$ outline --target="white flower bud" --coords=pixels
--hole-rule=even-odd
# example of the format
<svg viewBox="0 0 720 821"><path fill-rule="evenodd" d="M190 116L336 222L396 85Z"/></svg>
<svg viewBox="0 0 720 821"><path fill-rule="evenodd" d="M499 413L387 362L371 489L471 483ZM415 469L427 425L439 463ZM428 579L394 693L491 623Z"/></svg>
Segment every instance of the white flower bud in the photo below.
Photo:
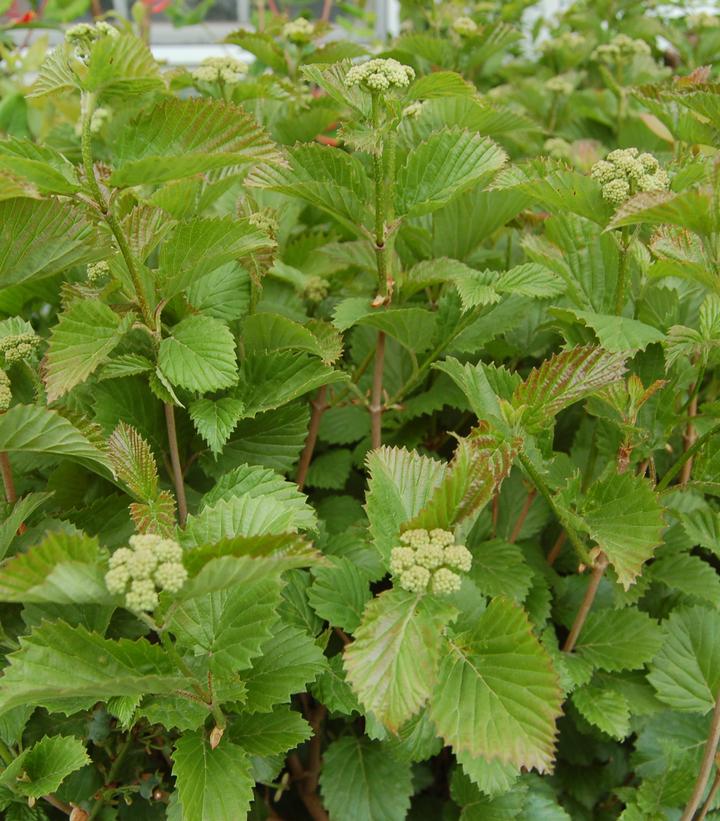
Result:
<svg viewBox="0 0 720 821"><path fill-rule="evenodd" d="M438 595L448 595L458 591L461 586L461 579L458 574L446 568L441 568L433 574L432 581L432 592Z"/></svg>
<svg viewBox="0 0 720 821"><path fill-rule="evenodd" d="M148 579L136 579L131 582L130 588L125 597L125 602L128 609L135 611L152 611L157 607L159 600L152 580Z"/></svg>
<svg viewBox="0 0 720 821"><path fill-rule="evenodd" d="M463 545L449 545L444 550L444 559L443 564L447 565L453 569L467 573L471 569L472 561L472 555L468 549Z"/></svg>
<svg viewBox="0 0 720 821"><path fill-rule="evenodd" d="M399 579L400 585L402 588L410 592L419 593L426 590L430 579L430 572L425 568L416 565L402 572Z"/></svg>
<svg viewBox="0 0 720 821"><path fill-rule="evenodd" d="M282 36L287 40L294 43L299 44L307 43L311 41L315 33L315 26L305 18L301 17L284 25L282 32Z"/></svg>
<svg viewBox="0 0 720 821"><path fill-rule="evenodd" d="M415 563L420 566L432 570L443 565L444 553L442 546L434 543L428 543L418 548L415 553Z"/></svg>
<svg viewBox="0 0 720 821"><path fill-rule="evenodd" d="M177 592L181 589L188 577L188 573L182 564L178 562L166 562L159 565L154 575L155 583L162 589L172 593Z"/></svg>
<svg viewBox="0 0 720 821"><path fill-rule="evenodd" d="M12 395L10 381L5 371L0 370L0 412L4 412L9 409L12 399Z"/></svg>
<svg viewBox="0 0 720 821"><path fill-rule="evenodd" d="M376 58L363 63L352 66L347 73L345 79L346 86L351 87L361 85L372 91L381 92L393 87L398 88L406 88L415 77L414 69L409 66L400 63L393 58L385 59Z"/></svg>
<svg viewBox="0 0 720 821"><path fill-rule="evenodd" d="M468 38L477 34L478 30L478 25L470 18L466 16L462 16L455 19L452 24L452 29L462 37Z"/></svg>

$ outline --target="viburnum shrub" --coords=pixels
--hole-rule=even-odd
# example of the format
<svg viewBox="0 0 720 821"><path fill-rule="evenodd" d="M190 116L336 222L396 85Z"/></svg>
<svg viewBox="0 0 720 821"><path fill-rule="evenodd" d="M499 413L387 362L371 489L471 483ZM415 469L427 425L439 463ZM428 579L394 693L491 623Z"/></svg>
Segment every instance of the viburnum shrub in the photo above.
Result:
<svg viewBox="0 0 720 821"><path fill-rule="evenodd" d="M520 19L527 3L401 3L402 33L383 50L329 37L329 23L266 13L258 30L230 34L255 60L215 57L187 70L160 66L127 24L110 20L75 25L55 48L0 49L0 468L6 497L0 527L0 811L6 819L389 821L516 819L720 819L720 479L720 253L718 19L707 12L668 14L651 2L582 0L531 31Z"/></svg>

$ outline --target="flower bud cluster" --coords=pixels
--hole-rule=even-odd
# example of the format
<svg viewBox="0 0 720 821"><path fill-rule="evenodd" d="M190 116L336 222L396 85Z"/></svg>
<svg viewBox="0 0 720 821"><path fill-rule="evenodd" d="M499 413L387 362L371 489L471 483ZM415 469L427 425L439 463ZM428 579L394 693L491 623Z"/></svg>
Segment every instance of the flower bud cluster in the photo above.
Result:
<svg viewBox="0 0 720 821"><path fill-rule="evenodd" d="M561 50L576 51L586 45L586 38L578 32L566 31L553 38L543 41L539 46L541 53L546 54Z"/></svg>
<svg viewBox="0 0 720 821"><path fill-rule="evenodd" d="M452 30L462 37L467 38L475 36L478 32L478 25L470 18L466 16L462 16L455 19L452 24Z"/></svg>
<svg viewBox="0 0 720 821"><path fill-rule="evenodd" d="M248 70L247 64L230 57L210 57L203 60L198 67L191 72L191 77L195 83L216 83L221 82L226 85L231 85L239 83Z"/></svg>
<svg viewBox="0 0 720 821"><path fill-rule="evenodd" d="M87 266L86 273L87 282L91 285L96 285L104 279L110 274L109 262L102 260L95 263L92 263Z"/></svg>
<svg viewBox="0 0 720 821"><path fill-rule="evenodd" d="M28 332L14 335L11 335L0 338L0 353L2 353L7 364L12 364L27 359L32 356L40 342L40 338L33 333Z"/></svg>
<svg viewBox="0 0 720 821"><path fill-rule="evenodd" d="M5 371L0 370L0 412L4 412L8 410L11 404L12 396L10 381Z"/></svg>
<svg viewBox="0 0 720 821"><path fill-rule="evenodd" d="M277 232L279 228L278 222L276 218L270 214L265 212L253 212L248 217L248 222L255 227L273 237Z"/></svg>
<svg viewBox="0 0 720 821"><path fill-rule="evenodd" d="M692 31L698 31L705 29L717 28L720 24L720 17L706 11L701 11L687 16L687 26Z"/></svg>
<svg viewBox="0 0 720 821"><path fill-rule="evenodd" d="M345 84L349 87L360 85L373 92L380 92L385 91L393 87L398 88L405 88L415 79L415 72L411 67L403 64L392 58L386 59L377 58L351 67L345 76Z"/></svg>
<svg viewBox="0 0 720 821"><path fill-rule="evenodd" d="M599 62L610 63L614 63L620 60L629 60L636 56L647 56L651 54L651 48L644 40L632 38L624 34L618 34L608 43L597 46L593 52L593 58Z"/></svg>
<svg viewBox="0 0 720 821"><path fill-rule="evenodd" d="M287 23L283 26L282 33L283 38L293 43L302 44L310 42L315 34L315 27L313 23L302 17Z"/></svg>
<svg viewBox="0 0 720 821"><path fill-rule="evenodd" d="M105 576L105 581L108 591L115 595L124 595L127 608L137 612L154 610L158 604L158 589L174 593L181 589L187 578L187 572L182 563L183 551L177 542L152 534L132 536L129 541L130 547L118 549L110 558L108 571Z"/></svg>
<svg viewBox="0 0 720 821"><path fill-rule="evenodd" d="M403 117L413 119L419 117L423 110L424 106L424 101L415 101L404 108L402 113Z"/></svg>
<svg viewBox="0 0 720 821"><path fill-rule="evenodd" d="M635 193L666 190L669 185L669 178L654 156L646 152L640 154L637 148L616 149L608 154L605 160L601 160L592 166L591 176L601 184L603 197L615 206L619 206Z"/></svg>
<svg viewBox="0 0 720 821"><path fill-rule="evenodd" d="M74 47L74 53L75 57L85 63L89 60L91 48L94 43L106 38L117 38L120 34L119 30L110 24L104 21L98 21L96 24L82 23L77 24L68 28L65 34L66 41Z"/></svg>
<svg viewBox="0 0 720 821"><path fill-rule="evenodd" d="M452 532L437 528L430 531L423 529L408 530L400 536L401 545L391 550L390 572L395 576L400 587L410 592L421 593L429 589L437 595L448 595L460 589L461 577L457 571L467 573L470 569L472 561L471 554L464 545L455 544Z"/></svg>
<svg viewBox="0 0 720 821"><path fill-rule="evenodd" d="M315 303L319 303L327 297L329 288L329 282L324 278L317 276L310 276L306 281L304 289L304 297L310 302Z"/></svg>
<svg viewBox="0 0 720 821"><path fill-rule="evenodd" d="M549 92L563 96L569 96L573 91L575 87L575 83L573 80L572 75L558 75L545 81L545 87Z"/></svg>

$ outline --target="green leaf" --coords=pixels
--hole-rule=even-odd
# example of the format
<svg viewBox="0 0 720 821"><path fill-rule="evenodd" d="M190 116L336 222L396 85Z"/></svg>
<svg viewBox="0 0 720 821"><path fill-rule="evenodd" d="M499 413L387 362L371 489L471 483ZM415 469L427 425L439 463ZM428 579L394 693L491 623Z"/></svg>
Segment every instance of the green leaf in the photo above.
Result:
<svg viewBox="0 0 720 821"><path fill-rule="evenodd" d="M242 713L234 717L230 732L231 740L239 745L251 755L270 756L284 753L309 739L313 733L312 729L299 712L286 705L274 707L272 713L252 714Z"/></svg>
<svg viewBox="0 0 720 821"><path fill-rule="evenodd" d="M609 672L639 669L652 659L662 643L662 633L656 621L646 613L633 608L627 608L620 610L606 610L591 612L588 616L576 644L575 652L585 660L596 667Z"/></svg>
<svg viewBox="0 0 720 821"><path fill-rule="evenodd" d="M373 308L369 300L364 298L351 297L339 303L335 310L333 324L342 332L356 325L372 327L384 332L409 350L415 352L421 352L431 347L437 320L435 314L424 309L414 307L402 308L387 308L383 309Z"/></svg>
<svg viewBox="0 0 720 821"><path fill-rule="evenodd" d="M613 469L591 484L580 504L579 513L583 519L583 527L606 555L617 574L619 581L627 591L641 572L644 562L651 558L655 547L661 544L664 524L662 508L650 482L632 473L617 474Z"/></svg>
<svg viewBox="0 0 720 821"><path fill-rule="evenodd" d="M509 473L520 446L520 440L506 441L490 432L486 423L482 423L467 437L460 439L452 460L431 497L414 518L407 524L407 528L420 528L431 529L437 527L448 529L465 519L477 515L490 500Z"/></svg>
<svg viewBox="0 0 720 821"><path fill-rule="evenodd" d="M534 177L518 187L554 213L570 212L602 225L607 223L612 213L611 207L603 197L600 185L588 175L575 171L547 169L542 178Z"/></svg>
<svg viewBox="0 0 720 821"><path fill-rule="evenodd" d="M536 768L542 772L552 767L556 733L555 723L561 712L562 694L548 654L534 635L525 612L509 600L500 598L492 601L471 632L447 640L445 652L438 677L443 685L430 702L430 715L439 733L457 751L499 760L517 767Z"/></svg>
<svg viewBox="0 0 720 821"><path fill-rule="evenodd" d="M685 553L665 556L653 562L648 571L652 579L659 581L671 588L714 605L720 601L720 578L714 568L701 557Z"/></svg>
<svg viewBox="0 0 720 821"><path fill-rule="evenodd" d="M71 459L87 464L96 470L101 467L101 473L110 475L110 468L106 456L75 426L56 411L38 406L16 405L0 416L0 450L7 452L29 452Z"/></svg>
<svg viewBox="0 0 720 821"><path fill-rule="evenodd" d="M244 464L261 465L282 472L289 472L297 460L305 444L309 414L307 403L295 404L258 415L255 419L241 420L217 461L209 460L203 462L203 468L211 475L217 475Z"/></svg>
<svg viewBox="0 0 720 821"><path fill-rule="evenodd" d="M641 193L634 196L618 209L608 226L609 229L638 224L663 225L669 224L692 231L703 236L709 236L714 230L711 200L708 194L692 189L688 189L677 194L667 191Z"/></svg>
<svg viewBox="0 0 720 821"><path fill-rule="evenodd" d="M226 499L222 499L213 505L205 507L198 513L189 517L181 539L182 543L187 546L216 543L223 539L241 536L276 535L288 532L293 528L295 511L294 506L272 496L254 496L247 493L241 496L232 496Z"/></svg>
<svg viewBox="0 0 720 821"><path fill-rule="evenodd" d="M579 713L591 724L597 727L605 733L615 739L622 740L630 734L630 707L628 701L621 693L591 685L587 685L574 691L572 695L572 700Z"/></svg>
<svg viewBox="0 0 720 821"><path fill-rule="evenodd" d="M160 250L158 275L163 296L169 299L196 285L202 279L223 266L259 251L269 249L273 244L268 235L252 225L247 219L240 220L230 216L220 217L197 218L180 222L173 229L171 234L163 243Z"/></svg>
<svg viewBox="0 0 720 821"><path fill-rule="evenodd" d="M54 494L50 492L44 493L37 492L27 494L16 501L10 512L0 524L0 560L4 559L17 534L20 527L32 514L36 510L52 498Z"/></svg>
<svg viewBox="0 0 720 821"><path fill-rule="evenodd" d="M628 352L646 349L649 344L662 342L666 338L665 334L648 324L626 317L563 308L561 309L552 308L550 312L562 320L566 319L577 320L594 331L601 346L610 353Z"/></svg>
<svg viewBox="0 0 720 821"><path fill-rule="evenodd" d="M257 497L271 498L282 503L284 507L293 511L292 526L301 529L313 529L317 524L315 512L308 503L307 497L299 491L295 483L287 480L271 470L257 466L242 465L237 468L219 477L213 488L203 497L202 506L211 506L222 500L229 500L235 497L247 495Z"/></svg>
<svg viewBox="0 0 720 821"><path fill-rule="evenodd" d="M410 152L404 164L398 171L397 199L396 208L399 215L416 216L429 213L448 203L453 197L474 186L487 182L504 165L506 158L505 152L489 139L465 130L455 128L438 131Z"/></svg>
<svg viewBox="0 0 720 821"><path fill-rule="evenodd" d="M118 37L105 37L93 43L87 67L80 63L74 55L74 46L64 41L50 53L42 65L29 96L37 96L71 90L82 90L94 92L98 96L110 97L158 91L164 86L158 67L148 47L138 38L130 34L121 33Z"/></svg>
<svg viewBox="0 0 720 821"><path fill-rule="evenodd" d="M72 627L62 622L44 622L29 635L20 638L20 649L10 654L0 685L0 714L22 703L43 706L50 710L71 711L89 707L99 700L117 696L138 696L148 693L168 693L186 686L185 676L179 672L159 645L154 645L142 639L135 641L127 639L109 640L80 626Z"/></svg>
<svg viewBox="0 0 720 821"><path fill-rule="evenodd" d="M511 819L522 817L525 794L524 785L492 798L481 793L479 789L468 776L458 767L453 774L451 784L451 794L453 801L462 807L459 821L507 821Z"/></svg>
<svg viewBox="0 0 720 821"><path fill-rule="evenodd" d="M278 314L264 313L255 313L246 319L243 329L243 339L246 352L258 353L263 351L286 350L302 350L320 357L326 364L330 364L338 358L342 352L342 341L336 331L329 324L309 322L306 326Z"/></svg>
<svg viewBox="0 0 720 821"><path fill-rule="evenodd" d="M61 532L48 534L41 544L24 553L19 553L0 568L0 600L11 602L36 603L55 602L63 604L82 603L110 603L112 599L104 584L104 567L97 540L83 535L77 536Z"/></svg>
<svg viewBox="0 0 720 821"><path fill-rule="evenodd" d="M62 154L47 146L41 146L28 140L10 139L0 141L0 171L12 173L29 181L43 194L60 194L71 195L80 189L74 167Z"/></svg>
<svg viewBox="0 0 720 821"><path fill-rule="evenodd" d="M44 736L31 747L24 750L7 766L0 777L0 783L10 788L15 794L35 799L55 791L67 776L91 762L84 745L77 737L59 736Z"/></svg>
<svg viewBox="0 0 720 821"><path fill-rule="evenodd" d="M106 359L130 328L135 318L134 314L129 313L121 317L97 299L75 301L66 312L62 313L50 336L47 354L47 366L45 379L49 401L54 401L77 385L85 381Z"/></svg>
<svg viewBox="0 0 720 821"><path fill-rule="evenodd" d="M474 757L465 752L456 752L456 757L463 771L481 792L491 797L505 793L512 788L520 773L516 767L495 759L488 759L481 757Z"/></svg>
<svg viewBox="0 0 720 821"><path fill-rule="evenodd" d="M274 143L253 117L238 106L209 99L196 98L186 99L171 97L163 100L148 111L140 115L130 127L124 129L115 153L115 166L110 182L120 187L158 183L186 177L215 169L278 159L278 154Z"/></svg>
<svg viewBox="0 0 720 821"><path fill-rule="evenodd" d="M647 678L655 688L660 699L675 710L705 714L712 710L720 687L720 614L717 610L698 606L688 609L674 611L663 626L663 634L658 651Z"/></svg>
<svg viewBox="0 0 720 821"><path fill-rule="evenodd" d="M352 451L345 449L334 449L314 457L308 471L305 482L306 487L333 490L342 490L346 485L354 464L354 455Z"/></svg>
<svg viewBox="0 0 720 821"><path fill-rule="evenodd" d="M121 421L111 436L108 443L108 457L115 474L130 490L133 495L144 501L154 500L158 493L158 477L156 461L150 446L135 429Z"/></svg>
<svg viewBox="0 0 720 821"><path fill-rule="evenodd" d="M381 743L364 738L347 736L333 742L325 752L320 780L323 799L331 817L339 819L347 816L348 807L352 807L353 821L402 821L406 818L413 789L409 762L403 762L388 755Z"/></svg>
<svg viewBox="0 0 720 821"><path fill-rule="evenodd" d="M346 679L342 661L342 655L339 654L328 659L328 669L320 675L310 688L315 698L327 707L330 712L348 716L354 713L360 713L361 709L355 695Z"/></svg>
<svg viewBox="0 0 720 821"><path fill-rule="evenodd" d="M311 143L297 146L289 150L286 165L261 165L250 174L247 180L249 186L262 188L298 198L330 214L352 233L357 235L364 224L370 225L372 216L369 206L372 196L372 184L359 158L340 149Z"/></svg>
<svg viewBox="0 0 720 821"><path fill-rule="evenodd" d="M346 649L344 659L348 680L362 705L394 732L418 711L434 691L441 648L443 627L454 617L454 608L431 597L414 595L402 590L392 589L371 600L365 609L360 627L355 631L355 640Z"/></svg>
<svg viewBox="0 0 720 821"><path fill-rule="evenodd" d="M277 610L281 597L280 585L278 578L264 578L234 588L215 592L176 603L167 627L176 637L179 646L194 655L206 658L211 672L217 675L229 676L250 666L253 658L259 654L262 644L272 636L271 629L277 620Z"/></svg>
<svg viewBox="0 0 720 821"><path fill-rule="evenodd" d="M321 618L349 633L354 633L360 622L365 605L372 596L367 575L348 559L333 559L331 566L318 568L314 573L314 581L307 593L310 604Z"/></svg>
<svg viewBox="0 0 720 821"><path fill-rule="evenodd" d="M473 561L470 576L482 594L491 597L504 595L518 602L524 601L533 583L533 577L530 568L523 555L523 551L516 545L499 539L483 542L472 549Z"/></svg>
<svg viewBox="0 0 720 821"><path fill-rule="evenodd" d="M241 400L231 397L222 397L216 400L201 398L190 403L188 408L190 416L198 432L210 447L211 451L216 454L221 452L243 414L244 404Z"/></svg>
<svg viewBox="0 0 720 821"><path fill-rule="evenodd" d="M201 733L186 733L176 742L173 754L173 774L176 780L176 789L180 798L183 821L234 821L247 815L253 796L254 781L251 764L244 750L225 738L216 748L212 749L208 740Z"/></svg>
<svg viewBox="0 0 720 821"><path fill-rule="evenodd" d="M97 229L91 226L80 212L68 204L52 199L37 201L29 199L14 200L10 199L0 202L0 289L23 282L49 277L70 267L95 261L108 255Z"/></svg>
<svg viewBox="0 0 720 821"><path fill-rule="evenodd" d="M617 353L610 353L598 347L587 346L574 348L557 353L533 370L525 381L515 389L512 402L515 407L526 406L524 421L531 429L537 426L544 427L547 421L565 408L606 386L619 381L625 372L624 357Z"/></svg>
<svg viewBox="0 0 720 821"><path fill-rule="evenodd" d="M158 361L163 371L173 384L193 391L208 392L231 386L237 382L237 366L235 354L235 341L232 334L225 324L210 317L190 316L173 327L171 336L164 339L159 346Z"/></svg>
<svg viewBox="0 0 720 821"><path fill-rule="evenodd" d="M322 651L308 635L294 627L280 624L275 630L273 637L263 645L261 654L255 661L251 670L243 676L247 687L247 700L245 708L248 712L270 712L276 704L289 703L291 696L295 693L304 691L307 685L326 669L327 663Z"/></svg>
<svg viewBox="0 0 720 821"><path fill-rule="evenodd" d="M383 557L389 561L390 552L397 542L401 525L410 520L424 508L445 473L443 463L404 449L383 447L368 454L367 466L370 477L366 497L366 509L374 542Z"/></svg>
<svg viewBox="0 0 720 821"><path fill-rule="evenodd" d="M245 407L244 416L249 417L261 412L275 409L323 385L344 381L348 378L343 372L323 364L318 358L304 353L299 354L288 351L277 351L264 354L257 353L245 357L240 366L239 383L234 395L243 401Z"/></svg>

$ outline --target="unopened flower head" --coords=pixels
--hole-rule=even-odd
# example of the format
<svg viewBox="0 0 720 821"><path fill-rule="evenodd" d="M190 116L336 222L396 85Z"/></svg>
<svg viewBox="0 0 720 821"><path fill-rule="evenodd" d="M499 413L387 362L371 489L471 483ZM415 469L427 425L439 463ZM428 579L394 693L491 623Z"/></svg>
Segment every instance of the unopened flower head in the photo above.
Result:
<svg viewBox="0 0 720 821"><path fill-rule="evenodd" d="M311 41L315 33L315 27L313 23L302 17L287 23L283 26L282 35L284 39L297 44L303 44Z"/></svg>
<svg viewBox="0 0 720 821"><path fill-rule="evenodd" d="M250 224L271 236L274 236L277 232L279 227L277 219L270 214L263 212L253 212L248 217L248 221Z"/></svg>
<svg viewBox="0 0 720 821"><path fill-rule="evenodd" d="M8 410L11 404L12 396L10 381L5 371L0 370L0 413Z"/></svg>
<svg viewBox="0 0 720 821"><path fill-rule="evenodd" d="M558 75L555 77L551 78L545 82L545 88L552 93L563 96L567 96L571 94L575 87L575 84L569 76L565 75Z"/></svg>
<svg viewBox="0 0 720 821"><path fill-rule="evenodd" d="M644 40L632 38L624 34L618 34L608 43L597 46L593 52L593 58L599 62L610 63L614 63L620 60L624 61L629 60L637 56L649 56L651 53L651 48Z"/></svg>
<svg viewBox="0 0 720 821"><path fill-rule="evenodd" d="M222 83L226 85L238 84L247 73L248 65L231 57L210 57L203 60L199 66L191 72L191 77L196 84L209 83Z"/></svg>
<svg viewBox="0 0 720 821"><path fill-rule="evenodd" d="M400 537L401 544L391 549L390 570L398 585L409 592L420 593L428 590L437 595L448 595L458 590L462 580L459 573L466 573L471 569L472 555L464 545L455 544L455 538L451 531L438 528L432 530L416 529L405 531Z"/></svg>
<svg viewBox="0 0 720 821"><path fill-rule="evenodd" d="M329 282L324 278L317 276L309 276L305 284L304 291L305 298L310 302L315 303L319 303L327 297L329 288Z"/></svg>
<svg viewBox="0 0 720 821"><path fill-rule="evenodd" d="M646 152L640 153L637 148L617 149L609 153L605 159L599 161L592 166L591 176L601 184L604 199L616 206L620 205L633 195L639 192L664 191L669 187L669 178L654 156Z"/></svg>
<svg viewBox="0 0 720 821"><path fill-rule="evenodd" d="M182 564L183 550L177 542L151 534L130 537L128 548L119 548L109 559L109 569L105 577L106 586L113 595L125 595L125 603L128 609L136 611L151 611L158 605L158 590L165 590L172 593L179 591L187 579L187 572Z"/></svg>
<svg viewBox="0 0 720 821"><path fill-rule="evenodd" d="M102 260L95 263L92 263L87 266L86 273L87 282L91 285L96 285L110 275L110 268L108 262L104 260Z"/></svg>
<svg viewBox="0 0 720 821"><path fill-rule="evenodd" d="M403 64L392 58L384 59L377 58L351 67L345 76L345 84L349 87L360 85L373 92L382 92L392 88L406 88L415 77L415 72L411 67Z"/></svg>
<svg viewBox="0 0 720 821"><path fill-rule="evenodd" d="M412 119L419 117L423 110L424 106L424 101L415 101L404 108L402 113L404 117Z"/></svg>
<svg viewBox="0 0 720 821"><path fill-rule="evenodd" d="M119 30L105 21L99 21L94 25L87 23L80 23L68 28L65 34L66 41L73 46L73 53L76 58L85 63L89 60L91 49L94 43L107 38L116 38L120 36Z"/></svg>
<svg viewBox="0 0 720 821"><path fill-rule="evenodd" d="M11 364L25 360L31 357L36 350L40 342L40 338L30 331L25 333L11 335L0 338L0 352L4 357L6 363Z"/></svg>
<svg viewBox="0 0 720 821"><path fill-rule="evenodd" d="M478 25L470 18L466 16L462 16L455 19L452 24L452 29L462 37L468 38L477 34L478 30Z"/></svg>
<svg viewBox="0 0 720 821"><path fill-rule="evenodd" d="M540 45L540 51L546 54L561 50L576 51L586 45L586 38L578 32L566 31L553 38L543 41Z"/></svg>

